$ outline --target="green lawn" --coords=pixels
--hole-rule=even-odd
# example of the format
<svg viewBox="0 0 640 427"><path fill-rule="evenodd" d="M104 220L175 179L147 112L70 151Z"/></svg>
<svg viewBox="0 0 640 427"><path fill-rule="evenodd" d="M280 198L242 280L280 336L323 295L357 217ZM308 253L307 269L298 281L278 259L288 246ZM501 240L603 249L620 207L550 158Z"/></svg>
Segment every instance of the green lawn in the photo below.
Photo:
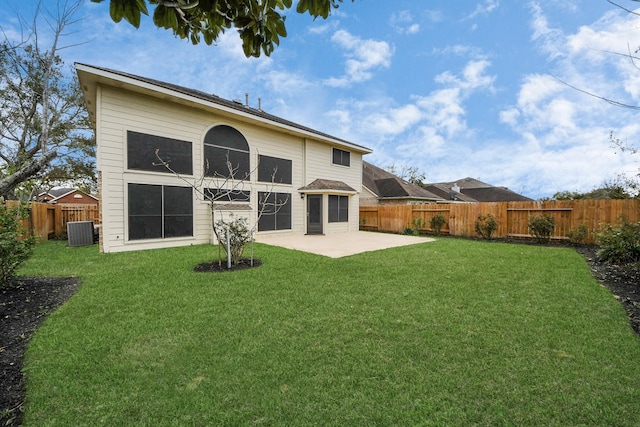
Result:
<svg viewBox="0 0 640 427"><path fill-rule="evenodd" d="M96 247L70 249L58 241L38 245L34 256L19 272L23 275L80 275L84 281L79 291L66 305L50 316L32 339L26 358L27 393L25 426L292 425L435 425L551 425L636 426L640 424L640 340L634 335L619 303L593 279L584 260L572 249L442 239L435 242L335 259L257 244L254 252L264 263L260 268L230 273L193 273L193 265L212 259L212 247L203 246L114 254L98 254Z"/></svg>

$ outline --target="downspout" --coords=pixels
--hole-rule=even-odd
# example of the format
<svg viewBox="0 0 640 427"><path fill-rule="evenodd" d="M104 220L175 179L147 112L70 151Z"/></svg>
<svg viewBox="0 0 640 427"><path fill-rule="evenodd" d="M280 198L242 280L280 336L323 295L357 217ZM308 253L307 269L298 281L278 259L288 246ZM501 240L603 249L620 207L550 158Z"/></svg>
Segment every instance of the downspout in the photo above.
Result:
<svg viewBox="0 0 640 427"><path fill-rule="evenodd" d="M303 138L302 159L303 168L302 171L302 182L301 187L307 186L307 138ZM307 210L306 197L303 197L302 200L303 233L303 234L307 235L307 223L308 225L307 217L308 213Z"/></svg>

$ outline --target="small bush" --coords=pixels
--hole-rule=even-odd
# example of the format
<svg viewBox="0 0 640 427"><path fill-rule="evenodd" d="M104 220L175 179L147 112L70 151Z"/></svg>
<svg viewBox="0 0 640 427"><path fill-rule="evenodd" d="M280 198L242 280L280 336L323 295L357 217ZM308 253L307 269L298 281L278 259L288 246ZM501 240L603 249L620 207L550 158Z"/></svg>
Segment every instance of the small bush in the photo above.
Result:
<svg viewBox="0 0 640 427"><path fill-rule="evenodd" d="M248 227L248 222L247 218L230 215L230 221L218 220L216 223L220 237L220 242L231 258L232 264L237 264L244 252L245 247L251 240L251 232ZM228 229L230 236L230 243L228 248L227 243L226 235Z"/></svg>
<svg viewBox="0 0 640 427"><path fill-rule="evenodd" d="M553 216L547 215L538 215L530 218L529 223L529 230L534 236L539 243L545 243L549 242L552 234L555 228L555 220Z"/></svg>
<svg viewBox="0 0 640 427"><path fill-rule="evenodd" d="M640 222L636 223L632 223L625 217L620 217L615 226L608 224L601 225L600 229L596 236L600 248L597 253L599 258L604 261L615 264L623 264L640 261Z"/></svg>
<svg viewBox="0 0 640 427"><path fill-rule="evenodd" d="M5 203L0 203L0 287L4 286L14 275L19 266L31 256L33 247L36 242L36 238L32 236L26 238L27 230L20 225L22 219L28 218L28 208L26 204L22 204L8 210Z"/></svg>
<svg viewBox="0 0 640 427"><path fill-rule="evenodd" d="M419 233L420 230L423 229L424 221L422 217L417 217L412 220L412 222L413 228Z"/></svg>
<svg viewBox="0 0 640 427"><path fill-rule="evenodd" d="M445 218L442 214L439 213L435 215L430 219L430 226L433 231L436 235L440 235L442 227L447 223L446 219Z"/></svg>
<svg viewBox="0 0 640 427"><path fill-rule="evenodd" d="M588 233L588 227L584 224L580 224L579 226L574 229L570 230L567 235L572 243L576 244L580 244L586 237Z"/></svg>
<svg viewBox="0 0 640 427"><path fill-rule="evenodd" d="M491 213L486 215L478 215L478 216L475 222L475 230L478 235L485 239L491 239L492 234L497 230L498 224L495 218Z"/></svg>
<svg viewBox="0 0 640 427"><path fill-rule="evenodd" d="M402 234L405 235L410 235L417 236L419 235L419 231L410 227L406 227L403 231Z"/></svg>

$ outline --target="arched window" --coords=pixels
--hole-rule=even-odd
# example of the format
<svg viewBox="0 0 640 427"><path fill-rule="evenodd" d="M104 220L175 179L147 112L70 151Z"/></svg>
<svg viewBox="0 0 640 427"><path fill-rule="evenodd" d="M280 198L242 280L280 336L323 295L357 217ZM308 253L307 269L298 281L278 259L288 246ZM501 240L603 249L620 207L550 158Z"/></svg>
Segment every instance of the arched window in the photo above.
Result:
<svg viewBox="0 0 640 427"><path fill-rule="evenodd" d="M226 125L220 125L214 127L207 132L204 139L204 164L205 176L210 177L231 178L241 180L249 179L250 169L250 163L249 146L243 135L235 129Z"/></svg>

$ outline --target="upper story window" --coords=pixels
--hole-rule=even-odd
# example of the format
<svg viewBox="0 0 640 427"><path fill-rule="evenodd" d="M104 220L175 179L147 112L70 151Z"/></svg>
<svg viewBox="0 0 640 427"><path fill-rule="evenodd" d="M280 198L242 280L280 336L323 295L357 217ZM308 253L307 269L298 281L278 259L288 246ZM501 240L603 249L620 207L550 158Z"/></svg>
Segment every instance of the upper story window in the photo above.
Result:
<svg viewBox="0 0 640 427"><path fill-rule="evenodd" d="M334 148L333 147L332 152L332 163L338 165L346 166L349 167L350 165L350 152Z"/></svg>
<svg viewBox="0 0 640 427"><path fill-rule="evenodd" d="M292 161L290 160L261 155L259 156L258 175L258 181L263 182L288 184L292 184Z"/></svg>
<svg viewBox="0 0 640 427"><path fill-rule="evenodd" d="M243 135L235 129L226 125L220 125L214 127L207 132L204 139L204 164L205 176L243 180L248 179L250 174L250 161L249 146Z"/></svg>
<svg viewBox="0 0 640 427"><path fill-rule="evenodd" d="M192 154L192 142L141 133L133 131L128 131L127 134L127 169L167 173L175 172L179 174L193 175Z"/></svg>

